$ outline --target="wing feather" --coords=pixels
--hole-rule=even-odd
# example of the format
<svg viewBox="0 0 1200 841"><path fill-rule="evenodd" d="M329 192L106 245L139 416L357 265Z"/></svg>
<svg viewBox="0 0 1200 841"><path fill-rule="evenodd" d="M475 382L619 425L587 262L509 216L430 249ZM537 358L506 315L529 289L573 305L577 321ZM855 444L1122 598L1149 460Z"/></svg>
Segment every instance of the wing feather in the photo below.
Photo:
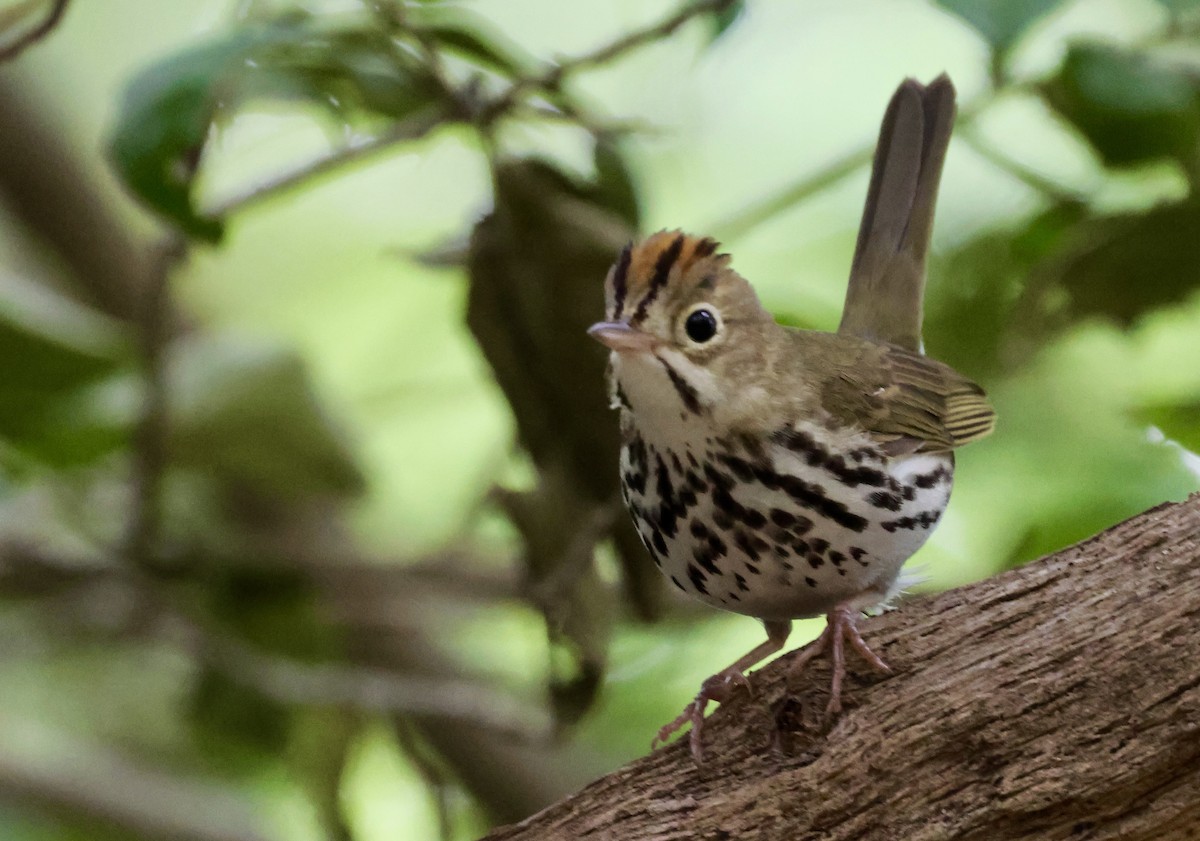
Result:
<svg viewBox="0 0 1200 841"><path fill-rule="evenodd" d="M990 434L995 426L995 413L981 387L945 364L894 346L874 346L869 353L828 381L823 403L833 408L833 414L863 428L895 452L932 452L952 450Z"/></svg>

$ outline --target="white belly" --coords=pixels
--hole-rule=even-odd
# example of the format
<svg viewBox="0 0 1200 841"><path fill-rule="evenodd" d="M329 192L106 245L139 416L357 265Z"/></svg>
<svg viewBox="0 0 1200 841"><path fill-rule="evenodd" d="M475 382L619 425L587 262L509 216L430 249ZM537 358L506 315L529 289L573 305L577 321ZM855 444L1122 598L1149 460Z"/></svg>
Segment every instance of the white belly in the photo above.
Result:
<svg viewBox="0 0 1200 841"><path fill-rule="evenodd" d="M944 454L887 458L861 436L835 435L815 425L798 428L792 435L754 441L728 440L706 434L701 422L672 426L673 441L635 435L621 450L622 485L638 530L660 569L681 589L716 606L755 617L778 620L816 616L847 600L863 608L885 600L905 561L924 543L950 499L953 459Z"/></svg>

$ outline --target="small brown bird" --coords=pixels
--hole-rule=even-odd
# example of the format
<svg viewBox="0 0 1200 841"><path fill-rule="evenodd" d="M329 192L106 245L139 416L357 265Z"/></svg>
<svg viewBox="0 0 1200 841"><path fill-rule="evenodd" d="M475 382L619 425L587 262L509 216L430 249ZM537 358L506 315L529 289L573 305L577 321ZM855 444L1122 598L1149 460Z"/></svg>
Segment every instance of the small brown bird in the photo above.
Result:
<svg viewBox="0 0 1200 841"><path fill-rule="evenodd" d="M855 624L862 612L893 597L902 565L924 543L949 502L955 449L991 433L995 416L981 388L949 367L922 355L921 328L925 264L939 180L955 111L953 86L944 74L926 87L909 79L896 90L883 120L841 323L837 334L790 329L777 324L713 240L664 231L622 251L606 280L606 319L588 332L611 349L612 397L622 416L621 481L625 502L654 561L679 589L723 609L760 618L768 640L704 682L695 700L657 735L658 742L691 721L691 751L701 762L703 713L709 701L725 701L737 685L749 685L743 672L783 647L794 619L827 614L827 627L817 641L794 660L789 676L823 651L833 659L830 713L840 712L846 642L877 670L889 669L861 638Z"/></svg>

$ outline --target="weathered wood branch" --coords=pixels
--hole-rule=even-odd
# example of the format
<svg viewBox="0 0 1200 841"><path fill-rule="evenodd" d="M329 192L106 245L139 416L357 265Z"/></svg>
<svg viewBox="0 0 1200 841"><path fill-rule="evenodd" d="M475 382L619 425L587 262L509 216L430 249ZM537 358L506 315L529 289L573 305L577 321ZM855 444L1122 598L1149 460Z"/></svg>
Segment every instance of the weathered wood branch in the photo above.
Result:
<svg viewBox="0 0 1200 841"><path fill-rule="evenodd" d="M1200 500L1200 493L1181 504L1165 504L1059 553L977 584L906 602L900 610L863 623L866 640L893 666L894 674L883 678L858 670L847 686L848 711L826 732L820 723L829 673L816 668L785 704L785 656L753 676L756 698L741 697L718 710L705 730L707 765L697 770L681 742L624 767L523 822L494 832L491 841L518 839L905 839L909 841L1005 841L1009 839L1111 839L1159 841L1200 837Z"/></svg>

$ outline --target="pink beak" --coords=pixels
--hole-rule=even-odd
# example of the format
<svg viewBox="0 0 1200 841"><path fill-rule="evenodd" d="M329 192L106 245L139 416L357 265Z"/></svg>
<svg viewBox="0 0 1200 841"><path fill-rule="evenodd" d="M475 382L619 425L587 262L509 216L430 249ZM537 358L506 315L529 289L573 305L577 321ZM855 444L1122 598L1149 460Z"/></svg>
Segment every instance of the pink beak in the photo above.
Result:
<svg viewBox="0 0 1200 841"><path fill-rule="evenodd" d="M650 351L657 345L658 341L653 335L634 328L623 322L598 322L590 327L587 332L591 336L614 351L621 352L645 352Z"/></svg>

